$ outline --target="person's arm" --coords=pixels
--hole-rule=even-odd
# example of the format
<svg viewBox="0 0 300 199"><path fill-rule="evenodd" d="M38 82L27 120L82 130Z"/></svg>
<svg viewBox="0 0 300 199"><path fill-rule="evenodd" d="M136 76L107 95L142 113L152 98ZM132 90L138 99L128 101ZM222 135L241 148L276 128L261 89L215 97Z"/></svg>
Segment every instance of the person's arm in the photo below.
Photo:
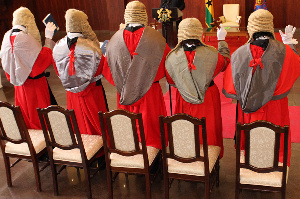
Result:
<svg viewBox="0 0 300 199"><path fill-rule="evenodd" d="M168 47L167 43L164 51L164 54L159 66L156 76L154 80L154 81L158 81L164 77L165 77L165 63L166 57L171 50L169 46Z"/></svg>
<svg viewBox="0 0 300 199"><path fill-rule="evenodd" d="M296 45L294 44L289 44L289 47L298 55L300 54L297 52Z"/></svg>
<svg viewBox="0 0 300 199"><path fill-rule="evenodd" d="M276 95L280 95L287 92L291 89L295 82L298 78L300 74L300 59L299 55L294 53L292 48L290 48L287 44L286 49L286 53L282 69L280 75L279 79L278 79L276 88L274 93L274 97Z"/></svg>
<svg viewBox="0 0 300 199"><path fill-rule="evenodd" d="M40 52L34 64L31 72L29 76L32 77L34 77L41 74L42 73L53 63L52 51L55 45L55 43L52 39L54 32L55 28L56 28L54 24L51 22L46 25L45 32L45 44L41 51Z"/></svg>
<svg viewBox="0 0 300 199"><path fill-rule="evenodd" d="M230 58L228 57L223 56L222 54L218 53L218 60L217 65L215 71L213 75L213 78L217 76L220 72L224 72L227 68L230 62Z"/></svg>
<svg viewBox="0 0 300 199"><path fill-rule="evenodd" d="M102 53L101 59L96 72L94 76L95 77L101 74L102 74L103 70L104 62L105 58Z"/></svg>
<svg viewBox="0 0 300 199"><path fill-rule="evenodd" d="M58 77L59 77L59 74L57 69L56 64L54 60L52 60L52 63L55 71Z"/></svg>
<svg viewBox="0 0 300 199"><path fill-rule="evenodd" d="M298 53L296 49L296 46L294 45L298 44L298 41L297 40L293 38L293 36L296 30L296 27L294 27L290 25L289 25L285 27L285 33L283 33L280 29L279 32L282 38L283 43L290 46L293 51L298 55Z"/></svg>
<svg viewBox="0 0 300 199"><path fill-rule="evenodd" d="M47 47L43 47L36 60L32 68L32 70L29 76L31 77L35 77L35 76L39 75L45 71L52 63L53 58L52 57L52 51L51 49Z"/></svg>
<svg viewBox="0 0 300 199"><path fill-rule="evenodd" d="M229 64L229 65L225 71L224 73L223 80L223 88L222 92L227 98L231 98L235 99L237 98L236 94L237 96L235 89L233 81L232 72L231 64Z"/></svg>
<svg viewBox="0 0 300 199"><path fill-rule="evenodd" d="M115 86L113 78L108 64L107 57L104 57L103 69L102 73L104 77L105 77L108 82L114 86Z"/></svg>
<svg viewBox="0 0 300 199"><path fill-rule="evenodd" d="M229 50L227 42L225 42L225 37L226 39L227 31L223 28L225 27L219 27L217 31L217 37L219 42L218 43L218 62L216 67L215 72L213 76L214 77L219 73L225 70L230 62L230 50Z"/></svg>

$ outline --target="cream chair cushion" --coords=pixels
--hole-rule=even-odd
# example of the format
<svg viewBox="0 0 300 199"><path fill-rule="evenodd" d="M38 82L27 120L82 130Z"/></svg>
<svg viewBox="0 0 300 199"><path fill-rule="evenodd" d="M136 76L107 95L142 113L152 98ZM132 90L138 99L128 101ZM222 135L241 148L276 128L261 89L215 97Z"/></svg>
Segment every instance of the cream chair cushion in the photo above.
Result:
<svg viewBox="0 0 300 199"><path fill-rule="evenodd" d="M223 4L223 15L225 16L226 22L236 22L237 18L238 15L239 17L239 4Z"/></svg>
<svg viewBox="0 0 300 199"><path fill-rule="evenodd" d="M225 27L239 27L239 23L235 22L226 22L221 24Z"/></svg>
<svg viewBox="0 0 300 199"><path fill-rule="evenodd" d="M262 173L258 173L248 169L242 168L240 170L240 183L243 184L260 185L264 186L281 187L282 185L282 172L278 172ZM244 163L245 161L244 151L241 151L240 160L241 163ZM287 167L287 173L286 180L288 179L289 167ZM278 166L282 166L283 164L279 162Z"/></svg>
<svg viewBox="0 0 300 199"><path fill-rule="evenodd" d="M258 127L251 130L250 131L250 154L249 161L251 165L257 168L268 168L273 166L274 156L275 139L275 135L276 133L272 130L268 128L264 127Z"/></svg>
<svg viewBox="0 0 300 199"><path fill-rule="evenodd" d="M88 160L90 160L95 154L103 145L103 143L102 136L96 135L81 134L81 136L83 144L86 154ZM53 149L53 159L56 160L62 160L66 161L82 163L82 161L81 154L79 149L65 150L61 149L56 147L56 148Z"/></svg>
<svg viewBox="0 0 300 199"><path fill-rule="evenodd" d="M38 153L43 150L46 146L44 135L42 130L30 129L28 131L34 148L36 152L37 153ZM22 155L29 156L31 155L29 149L28 145L27 143L15 144L11 142L7 142L5 147L5 151L6 153Z"/></svg>
<svg viewBox="0 0 300 199"><path fill-rule="evenodd" d="M174 154L179 157L186 158L191 158L196 156L195 151L195 141L194 128L194 124L189 121L185 120L177 120L173 122L172 123L172 133L174 148Z"/></svg>
<svg viewBox="0 0 300 199"><path fill-rule="evenodd" d="M0 107L0 118L2 122L2 124L8 138L15 140L19 140L21 139L21 135L17 124L15 118L14 114L12 110L6 107Z"/></svg>
<svg viewBox="0 0 300 199"><path fill-rule="evenodd" d="M68 146L72 145L73 142L72 141L69 129L66 118L66 116L62 113L58 111L52 111L48 113L48 116L55 141L57 143L60 145L64 146Z"/></svg>
<svg viewBox="0 0 300 199"><path fill-rule="evenodd" d="M196 161L198 162L188 163L182 163L173 159L168 158L167 160L168 162L168 172L170 173L174 173L190 175L199 176L203 176L205 175L204 166L204 162ZM209 167L209 172L211 172L219 156L221 149L221 148L217 146L209 145L208 147ZM201 145L200 155L203 156L203 146Z"/></svg>
<svg viewBox="0 0 300 199"><path fill-rule="evenodd" d="M114 167L136 168L140 168L143 169L144 167L144 161L143 156L142 154L138 154L133 156L124 156L114 153L113 152L110 156L111 162L111 166ZM147 150L149 165L150 166L157 155L159 151L159 149L149 146L147 146Z"/></svg>
<svg viewBox="0 0 300 199"><path fill-rule="evenodd" d="M135 145L134 140L132 127L131 120L129 117L122 115L115 115L111 117L111 123L113 134L115 145L116 149L129 152L135 150Z"/></svg>

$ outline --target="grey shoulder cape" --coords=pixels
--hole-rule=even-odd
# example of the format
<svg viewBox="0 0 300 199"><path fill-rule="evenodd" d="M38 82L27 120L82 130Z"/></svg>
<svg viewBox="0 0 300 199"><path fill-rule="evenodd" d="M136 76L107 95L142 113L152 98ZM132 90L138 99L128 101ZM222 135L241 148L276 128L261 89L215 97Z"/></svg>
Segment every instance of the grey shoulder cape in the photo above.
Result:
<svg viewBox="0 0 300 199"><path fill-rule="evenodd" d="M190 72L188 65L188 61L185 53L183 47L181 47L169 54L166 60L166 67L167 71L173 80L175 84L183 99L188 102L194 104L200 104L204 102L205 94L213 77L214 72L216 68L218 60L218 51L214 48L210 46L197 46L196 51L193 63L196 67L196 70L191 69Z"/></svg>
<svg viewBox="0 0 300 199"><path fill-rule="evenodd" d="M32 70L32 68L42 48L41 44L34 39L31 35L21 32L16 35L13 46L12 47L10 37L12 33L12 30L9 30L5 35L3 39L0 54L1 61L4 71L10 75L10 83L16 86L20 86L24 84Z"/></svg>
<svg viewBox="0 0 300 199"><path fill-rule="evenodd" d="M248 66L253 59L250 47L250 44L246 44L233 53L231 61L233 82L237 95L235 96L228 94L223 88L223 92L226 97L235 98L238 100L242 110L246 113L250 113L255 112L271 100L276 100L281 99L288 95L288 92L277 96L273 96L276 88L277 83L279 79L285 58L286 50L286 46L282 43L276 40L270 39L268 46L261 58L261 62L263 66L258 65L253 75L252 76L253 67Z"/></svg>
<svg viewBox="0 0 300 199"><path fill-rule="evenodd" d="M125 30L120 30L113 35L107 46L107 59L108 63L115 85L120 96L120 104L125 105L130 105L136 102L143 97L150 88L153 83L159 67L161 61L163 57L166 44L165 40L159 32L149 27L145 27L143 34L136 49L135 54L131 60L131 55L125 43L123 36L123 31Z"/></svg>
<svg viewBox="0 0 300 199"><path fill-rule="evenodd" d="M70 58L68 55L70 51L67 44L67 36L62 39L58 41L53 50L53 58L55 62L59 76L60 80L61 80L65 90L75 93L81 92L87 88L89 84L94 82L100 79L103 76L101 75L94 77L99 65L102 56L101 49L99 52L99 48L95 47L93 41L79 37L76 44L74 54L75 60L74 64L75 70L75 75L69 75L69 66Z"/></svg>

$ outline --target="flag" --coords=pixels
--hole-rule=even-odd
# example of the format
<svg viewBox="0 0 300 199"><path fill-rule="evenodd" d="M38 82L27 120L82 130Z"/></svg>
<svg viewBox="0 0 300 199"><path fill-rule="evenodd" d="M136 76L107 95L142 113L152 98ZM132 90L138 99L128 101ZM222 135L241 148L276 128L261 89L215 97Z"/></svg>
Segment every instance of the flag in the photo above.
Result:
<svg viewBox="0 0 300 199"><path fill-rule="evenodd" d="M255 0L256 2L254 7L254 11L255 11L259 9L263 9L267 10L266 0Z"/></svg>
<svg viewBox="0 0 300 199"><path fill-rule="evenodd" d="M206 12L205 10L206 15L205 20L206 18L206 24L208 28L211 28L210 22L211 24L213 21L214 15L213 4L213 0L205 0L205 2Z"/></svg>

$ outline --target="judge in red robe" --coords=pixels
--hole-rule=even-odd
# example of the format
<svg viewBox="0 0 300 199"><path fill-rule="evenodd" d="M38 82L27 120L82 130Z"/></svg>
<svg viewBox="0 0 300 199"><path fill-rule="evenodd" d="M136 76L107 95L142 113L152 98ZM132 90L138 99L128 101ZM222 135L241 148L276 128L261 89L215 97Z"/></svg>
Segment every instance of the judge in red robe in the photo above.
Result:
<svg viewBox="0 0 300 199"><path fill-rule="evenodd" d="M45 46L41 47L41 39L40 34L37 28L33 14L26 8L22 7L13 12L13 28L6 33L3 39L0 56L7 79L15 86L15 105L20 106L27 128L32 129L41 129L41 127L36 108L45 108L51 105L49 88L44 72L52 63L52 50L55 43L52 41L55 25L52 23L47 24L45 32Z"/></svg>
<svg viewBox="0 0 300 199"><path fill-rule="evenodd" d="M217 51L214 47L205 45L201 40L203 30L201 22L195 18L186 18L179 24L178 39L178 45L168 54L166 61L166 73L168 82L176 87L176 100L175 113L185 113L198 118L206 117L207 139L208 145L212 145L219 146L221 150L220 159L223 155L223 143L222 128L221 107L219 90L213 81L213 78L226 68L230 61L230 55L228 45L224 40L227 33L224 28L218 29L218 34L219 46Z"/></svg>
<svg viewBox="0 0 300 199"><path fill-rule="evenodd" d="M273 21L273 15L268 11L261 9L249 15L248 30L250 37L249 43L246 44L233 53L231 62L224 74L224 87L223 92L226 97L234 98L238 100L237 121L243 124L259 120L265 120L281 126L290 125L289 117L288 102L287 96L294 83L300 74L300 59L295 50L294 46L297 42L293 39L290 31L286 28L286 34L282 34L283 38L284 44L276 40L274 36ZM283 135L281 138L279 160L283 163ZM288 166L290 165L291 145L291 133L289 133L288 162ZM241 149L244 149L244 134L242 134L241 145ZM262 20L255 20L262 17L265 19L264 25L259 22ZM287 42L284 38L290 37ZM269 24L267 27L265 24Z"/></svg>
<svg viewBox="0 0 300 199"><path fill-rule="evenodd" d="M79 129L81 134L101 135L100 122L98 116L98 112L101 111L106 112L108 109L103 88L101 82L103 63L102 52L98 41L96 35L91 28L87 20L88 18L84 12L70 8L66 13L66 26L67 36L57 42L53 51L54 67L67 93L67 108L74 110Z"/></svg>
<svg viewBox="0 0 300 199"><path fill-rule="evenodd" d="M137 0L126 5L125 17L126 28L120 30L112 37L107 46L107 55L103 70L103 74L110 83L116 86L118 102L117 107L136 113L142 113L146 143L146 145L161 149L161 143L159 121L159 115L167 116L162 91L158 81L165 76L164 64L166 56L170 50L164 39L159 32L147 26L147 15L145 6ZM134 14L129 12L138 12Z"/></svg>

